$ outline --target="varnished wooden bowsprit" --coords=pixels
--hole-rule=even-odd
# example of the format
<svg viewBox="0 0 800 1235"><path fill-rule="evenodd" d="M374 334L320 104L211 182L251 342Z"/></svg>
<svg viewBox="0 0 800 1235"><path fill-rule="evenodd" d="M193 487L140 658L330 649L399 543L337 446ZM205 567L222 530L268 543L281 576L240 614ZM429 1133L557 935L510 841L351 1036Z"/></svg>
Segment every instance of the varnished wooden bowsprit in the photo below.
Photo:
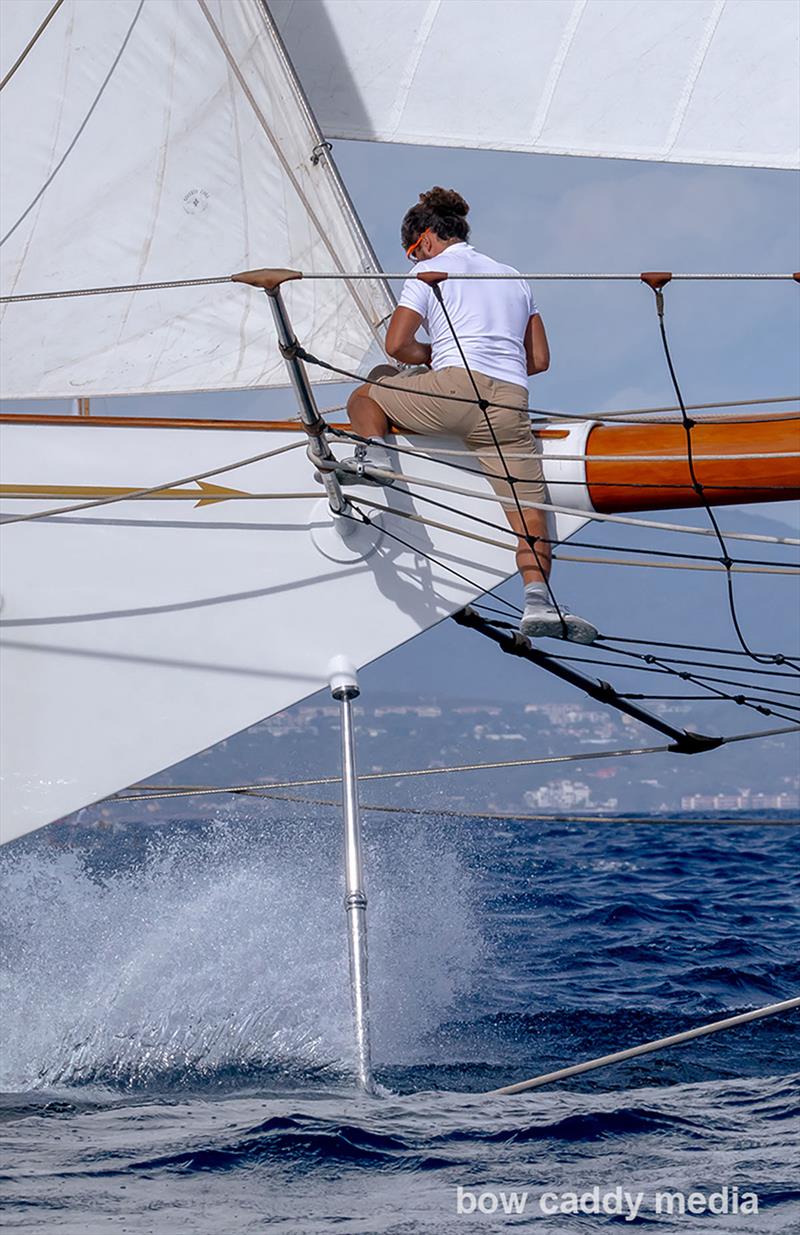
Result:
<svg viewBox="0 0 800 1235"><path fill-rule="evenodd" d="M599 425L588 434L586 476L591 503L599 513L694 507L704 504L693 488L687 458L687 434L681 424L652 423L643 425ZM710 505L724 505L800 498L800 418L775 418L737 423L736 419L697 422L691 433L696 476Z"/></svg>

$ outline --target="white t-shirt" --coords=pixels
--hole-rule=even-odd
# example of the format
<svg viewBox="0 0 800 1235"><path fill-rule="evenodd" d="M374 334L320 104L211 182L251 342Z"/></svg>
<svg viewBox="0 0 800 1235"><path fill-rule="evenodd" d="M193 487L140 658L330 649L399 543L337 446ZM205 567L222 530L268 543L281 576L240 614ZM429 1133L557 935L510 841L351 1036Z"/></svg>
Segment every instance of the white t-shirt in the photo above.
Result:
<svg viewBox="0 0 800 1235"><path fill-rule="evenodd" d="M447 280L439 285L454 329L471 369L493 378L513 383L527 388L527 367L524 338L529 318L538 312L529 285L523 280L488 280ZM431 341L433 370L454 366L463 368L464 364L450 328L431 288L413 276L404 283L399 305L420 314ZM462 241L448 247L439 256L416 263L414 274L424 271L519 274L514 268L497 262Z"/></svg>

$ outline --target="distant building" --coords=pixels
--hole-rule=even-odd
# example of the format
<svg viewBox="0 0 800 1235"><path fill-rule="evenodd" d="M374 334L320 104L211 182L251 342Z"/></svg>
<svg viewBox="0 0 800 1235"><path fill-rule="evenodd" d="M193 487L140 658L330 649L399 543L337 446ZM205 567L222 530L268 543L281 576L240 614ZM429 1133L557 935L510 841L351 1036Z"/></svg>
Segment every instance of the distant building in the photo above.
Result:
<svg viewBox="0 0 800 1235"><path fill-rule="evenodd" d="M535 790L527 791L524 795L524 799L527 805L534 808L549 810L571 809L581 805L587 807L592 805L590 788L585 783L566 780L551 782Z"/></svg>
<svg viewBox="0 0 800 1235"><path fill-rule="evenodd" d="M800 805L800 795L788 791L775 794L754 793L747 789L735 794L695 794L681 797L681 809L690 811L713 810L782 810L797 809Z"/></svg>

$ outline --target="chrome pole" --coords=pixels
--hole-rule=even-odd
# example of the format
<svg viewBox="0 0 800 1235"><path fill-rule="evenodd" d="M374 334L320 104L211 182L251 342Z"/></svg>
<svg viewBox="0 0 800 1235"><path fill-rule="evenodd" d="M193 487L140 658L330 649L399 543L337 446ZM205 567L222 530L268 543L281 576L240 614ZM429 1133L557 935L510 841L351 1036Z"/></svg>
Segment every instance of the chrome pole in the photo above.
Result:
<svg viewBox="0 0 800 1235"><path fill-rule="evenodd" d="M326 425L318 410L312 388L303 363L299 357L300 346L292 327L281 293L281 284L302 278L301 272L285 269L264 268L241 272L230 277L232 281L259 288L267 294L273 315L281 353L287 366L291 382L297 397L300 417L308 437L307 455L316 464L334 516L352 515L352 508L343 494L339 483L330 467L336 460L324 436ZM342 518L334 521L343 537L347 537L358 524L350 519Z"/></svg>
<svg viewBox="0 0 800 1235"><path fill-rule="evenodd" d="M300 416L308 436L307 454L314 464L329 464L335 460L324 436L325 422L319 413L314 395L303 362L294 354L299 345L291 325L278 285L265 289L272 311L280 346L298 402ZM343 515L350 511L350 507L333 472L320 465L319 472L328 497L330 507L335 514Z"/></svg>
<svg viewBox="0 0 800 1235"><path fill-rule="evenodd" d="M366 917L367 899L363 884L361 833L352 703L359 693L355 668L344 658L338 657L331 663L329 680L332 695L340 704L342 747L342 792L345 833L345 907L347 915L351 993L356 1049L356 1069L359 1086L367 1093L376 1092L372 1075L369 1014L368 978L367 921Z"/></svg>

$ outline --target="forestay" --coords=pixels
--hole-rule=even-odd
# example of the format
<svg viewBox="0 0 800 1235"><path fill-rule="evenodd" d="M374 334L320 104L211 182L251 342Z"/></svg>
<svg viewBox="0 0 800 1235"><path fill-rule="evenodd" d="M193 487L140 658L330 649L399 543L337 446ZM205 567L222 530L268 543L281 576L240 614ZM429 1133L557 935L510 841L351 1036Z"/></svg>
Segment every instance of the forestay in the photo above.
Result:
<svg viewBox="0 0 800 1235"><path fill-rule="evenodd" d="M64 0L2 90L2 285L4 295L202 277L263 265L327 271L377 269L377 265L306 104L265 7L256 0ZM285 385L287 378L263 298L226 285L4 305L1 394L13 398L194 391ZM367 280L353 286L333 280L290 286L285 295L295 328L307 346L352 368L378 357L379 326L393 306L385 287ZM52 0L3 0L2 78L13 66L53 6Z"/></svg>
<svg viewBox="0 0 800 1235"><path fill-rule="evenodd" d="M797 167L800 142L798 63L800 6L790 0L521 0L380 0L378 21L374 0L272 0L271 9L325 136L405 143L678 162L785 168Z"/></svg>

